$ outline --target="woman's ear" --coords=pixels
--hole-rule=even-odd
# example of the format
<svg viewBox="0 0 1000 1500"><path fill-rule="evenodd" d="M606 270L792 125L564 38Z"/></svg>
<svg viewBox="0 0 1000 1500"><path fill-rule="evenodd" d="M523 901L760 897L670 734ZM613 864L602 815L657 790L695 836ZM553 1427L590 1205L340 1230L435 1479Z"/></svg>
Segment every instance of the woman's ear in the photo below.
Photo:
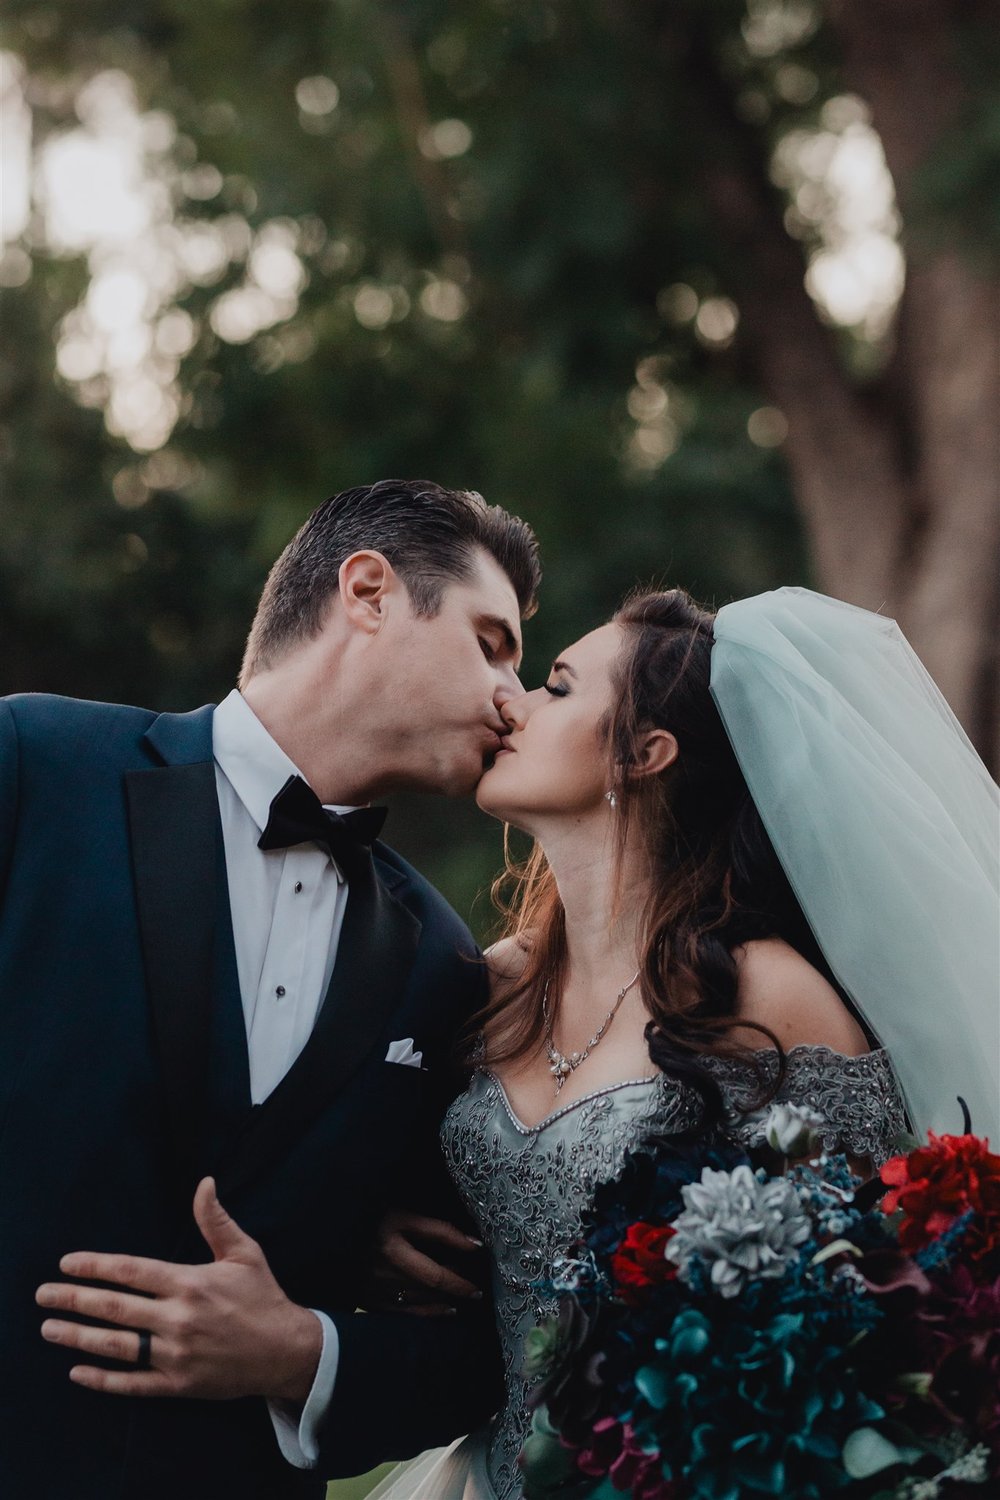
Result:
<svg viewBox="0 0 1000 1500"><path fill-rule="evenodd" d="M663 729L653 729L644 734L637 748L637 755L630 768L630 774L636 778L658 774L676 762L679 754L678 742L673 734Z"/></svg>

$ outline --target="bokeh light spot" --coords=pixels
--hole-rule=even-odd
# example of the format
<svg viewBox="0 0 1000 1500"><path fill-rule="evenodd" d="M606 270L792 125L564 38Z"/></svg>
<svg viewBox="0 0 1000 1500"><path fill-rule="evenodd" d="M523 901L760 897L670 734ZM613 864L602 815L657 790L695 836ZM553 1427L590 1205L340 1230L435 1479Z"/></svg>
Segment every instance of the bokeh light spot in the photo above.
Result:
<svg viewBox="0 0 1000 1500"><path fill-rule="evenodd" d="M385 328L393 320L394 304L392 293L385 288L367 282L359 287L353 298L353 307L355 318L364 327L376 331Z"/></svg>
<svg viewBox="0 0 1000 1500"><path fill-rule="evenodd" d="M422 154L430 160L441 160L459 157L469 150L473 141L473 134L469 126L461 119L449 118L440 121L429 127L420 135L419 146Z"/></svg>
<svg viewBox="0 0 1000 1500"><path fill-rule="evenodd" d="M295 93L296 102L304 113L311 116L326 116L337 108L340 97L340 91L336 83L324 74L302 78L296 86Z"/></svg>
<svg viewBox="0 0 1000 1500"><path fill-rule="evenodd" d="M462 318L469 306L465 293L456 282L445 279L435 279L428 283L421 292L419 300L421 309L431 318L444 322L455 322Z"/></svg>
<svg viewBox="0 0 1000 1500"><path fill-rule="evenodd" d="M747 421L747 430L749 438L754 445L764 449L777 448L784 442L788 432L788 424L784 415L777 407L765 406L753 411Z"/></svg>
<svg viewBox="0 0 1000 1500"><path fill-rule="evenodd" d="M701 303L695 321L695 328L697 336L702 343L712 348L724 348L732 342L738 323L738 312L735 304L728 298L716 296L707 298Z"/></svg>

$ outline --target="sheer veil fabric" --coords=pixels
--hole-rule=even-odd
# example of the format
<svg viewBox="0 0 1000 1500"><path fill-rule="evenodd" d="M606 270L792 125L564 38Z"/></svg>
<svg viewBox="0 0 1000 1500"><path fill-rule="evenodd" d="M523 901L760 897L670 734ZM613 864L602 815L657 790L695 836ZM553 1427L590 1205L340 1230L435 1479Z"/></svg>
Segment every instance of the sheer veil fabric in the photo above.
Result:
<svg viewBox="0 0 1000 1500"><path fill-rule="evenodd" d="M958 1095L968 1101L974 1131L1000 1143L1000 793L946 702L894 621L802 588L783 588L725 606L716 618L710 687L756 805L812 930L833 972L892 1058L914 1130L959 1133L963 1125Z"/></svg>
<svg viewBox="0 0 1000 1500"><path fill-rule="evenodd" d="M486 1468L486 1441L483 1432L455 1441L448 1447L431 1450L392 1469L369 1495L366 1500L497 1500Z"/></svg>

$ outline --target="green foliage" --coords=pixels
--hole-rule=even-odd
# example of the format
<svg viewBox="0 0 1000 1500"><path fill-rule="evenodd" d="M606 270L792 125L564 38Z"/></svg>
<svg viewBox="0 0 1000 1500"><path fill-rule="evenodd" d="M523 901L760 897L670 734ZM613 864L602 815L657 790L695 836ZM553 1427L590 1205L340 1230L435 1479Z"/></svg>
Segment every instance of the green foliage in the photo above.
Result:
<svg viewBox="0 0 1000 1500"><path fill-rule="evenodd" d="M704 160L724 148L705 107L706 67L740 126L738 151L763 174L774 137L792 121L811 122L838 84L836 52L815 4L798 5L799 26L774 53L747 48L739 0L628 7L564 0L484 0L462 7L425 0L79 0L60 5L8 0L6 43L29 67L36 143L74 126L77 89L102 69L124 70L143 110L164 112L177 123L165 179L179 220L259 229L278 220L293 237L306 276L294 312L242 342L225 341L210 321L221 294L246 282L246 244L216 276L193 277L177 294L197 333L178 374L185 407L164 455L137 456L54 371L54 341L87 286L84 262L50 254L34 235L31 281L5 295L2 441L6 470L0 538L0 690L45 689L184 708L227 691L266 566L315 503L341 487L392 475L423 475L467 487L524 514L538 530L547 569L541 614L528 628L527 678L534 681L559 646L606 615L636 581L682 582L710 602L810 577L781 451L751 443L746 421L763 400L739 342L707 344L665 289L679 282L700 299L726 293L733 267L709 222L700 187ZM499 834L465 809L405 803L394 816L393 835L464 909L498 862ZM336 84L335 108L302 108L295 95L302 80L319 76ZM793 104L780 68L792 61L807 79ZM359 295L375 292L378 315L361 316ZM221 174L207 198L199 163Z"/></svg>

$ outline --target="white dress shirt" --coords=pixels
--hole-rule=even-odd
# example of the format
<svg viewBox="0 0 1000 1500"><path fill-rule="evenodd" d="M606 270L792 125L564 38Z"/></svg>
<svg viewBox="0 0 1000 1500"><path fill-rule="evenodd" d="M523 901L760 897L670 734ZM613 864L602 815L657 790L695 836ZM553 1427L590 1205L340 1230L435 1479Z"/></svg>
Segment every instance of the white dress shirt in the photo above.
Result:
<svg viewBox="0 0 1000 1500"><path fill-rule="evenodd" d="M302 1051L311 1034L333 971L347 899L347 884L329 853L314 843L263 852L256 846L268 820L271 802L290 776L302 775L257 718L236 689L214 712L213 745L239 982L247 1034L252 1102L258 1105L273 1091ZM337 813L352 809L330 807Z"/></svg>
<svg viewBox="0 0 1000 1500"><path fill-rule="evenodd" d="M224 845L236 959L247 1038L252 1103L260 1104L281 1081L308 1042L333 972L348 895L348 883L328 852L311 843L284 850L260 851L257 842L267 823L271 802L290 776L302 774L267 731L236 689L214 710L213 749ZM318 1456L316 1429L332 1397L339 1357L337 1330L329 1318L317 1311L323 1330L323 1346L313 1388L298 1420L285 1408L269 1402L269 1410L283 1456L296 1467L312 1467ZM351 811L347 806L329 806L331 812Z"/></svg>

